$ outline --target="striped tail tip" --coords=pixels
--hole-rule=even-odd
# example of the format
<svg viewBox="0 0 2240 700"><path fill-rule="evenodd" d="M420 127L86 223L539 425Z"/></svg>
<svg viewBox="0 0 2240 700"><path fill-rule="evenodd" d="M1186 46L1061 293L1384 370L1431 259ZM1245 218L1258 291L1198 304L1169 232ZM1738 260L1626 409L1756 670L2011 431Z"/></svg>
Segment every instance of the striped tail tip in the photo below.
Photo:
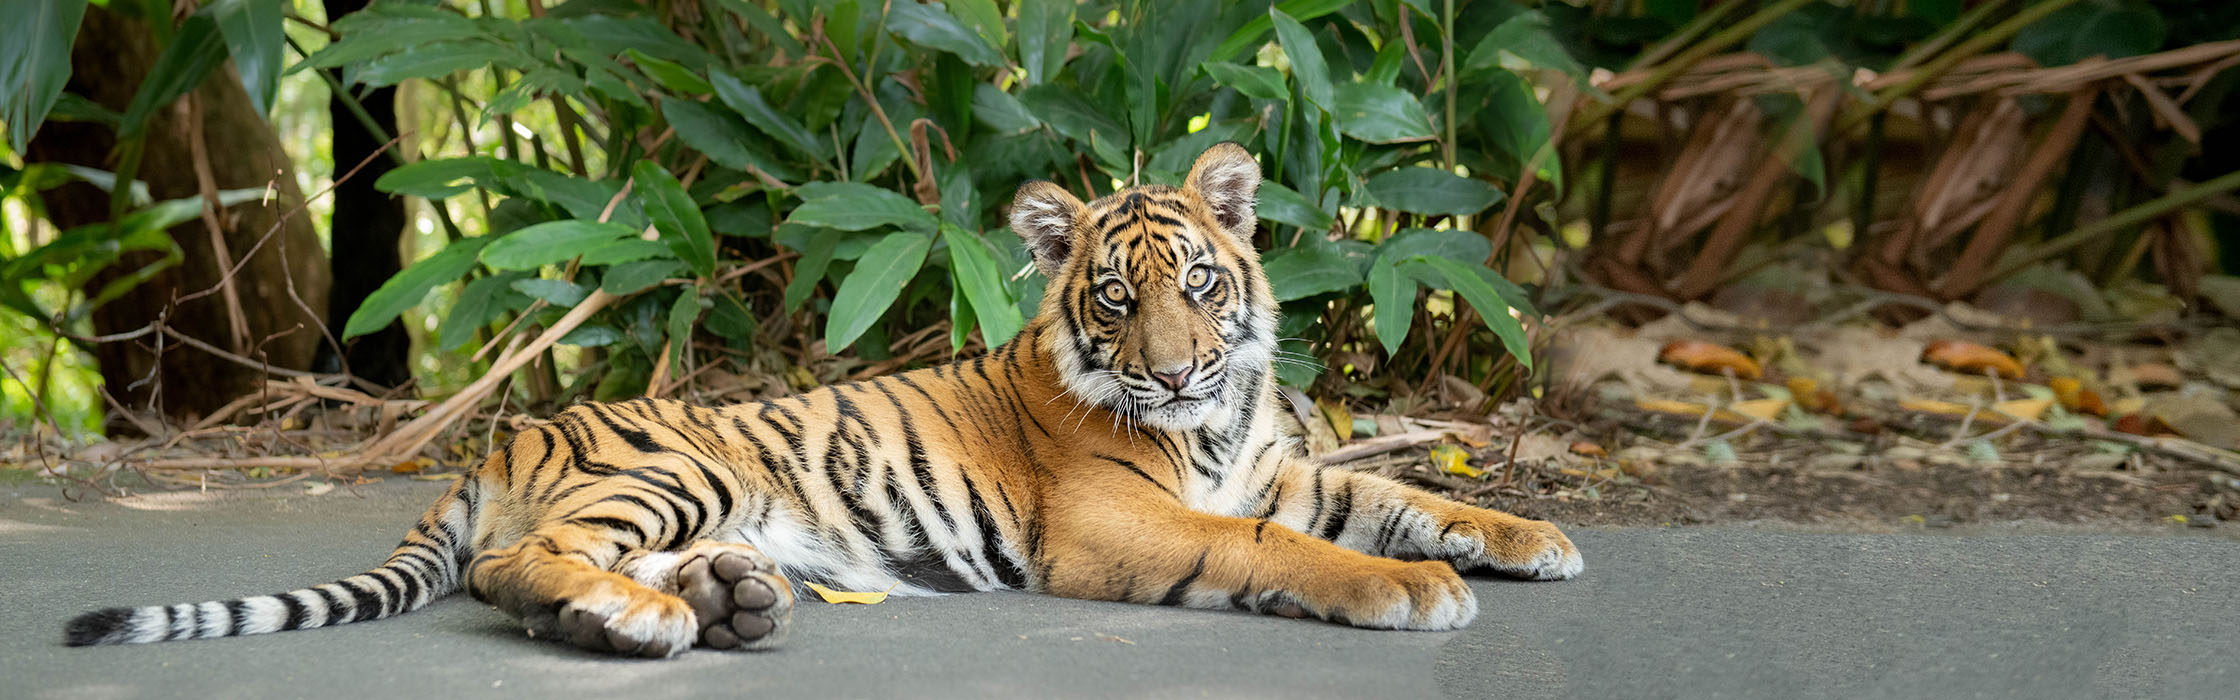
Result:
<svg viewBox="0 0 2240 700"><path fill-rule="evenodd" d="M80 615L68 622L65 629L65 645L73 647L127 643L131 641L130 637L131 623L136 612L134 608L112 607Z"/></svg>

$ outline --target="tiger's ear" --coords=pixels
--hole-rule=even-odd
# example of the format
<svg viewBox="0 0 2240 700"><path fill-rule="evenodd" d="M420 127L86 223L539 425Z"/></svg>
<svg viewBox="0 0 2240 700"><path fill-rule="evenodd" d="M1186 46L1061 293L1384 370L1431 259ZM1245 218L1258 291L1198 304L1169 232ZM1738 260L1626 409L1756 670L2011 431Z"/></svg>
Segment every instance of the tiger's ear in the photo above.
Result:
<svg viewBox="0 0 2240 700"><path fill-rule="evenodd" d="M1186 179L1186 186L1195 191L1210 209L1217 223L1225 230L1250 245L1257 223L1256 214L1257 190L1263 180L1260 166L1245 148L1235 142L1223 142L1213 146L1198 157Z"/></svg>
<svg viewBox="0 0 2240 700"><path fill-rule="evenodd" d="M1074 227L1084 205L1069 192L1052 182L1038 180L1024 183L1017 192L1009 214L1010 226L1026 244L1036 266L1046 278L1055 279L1074 248Z"/></svg>

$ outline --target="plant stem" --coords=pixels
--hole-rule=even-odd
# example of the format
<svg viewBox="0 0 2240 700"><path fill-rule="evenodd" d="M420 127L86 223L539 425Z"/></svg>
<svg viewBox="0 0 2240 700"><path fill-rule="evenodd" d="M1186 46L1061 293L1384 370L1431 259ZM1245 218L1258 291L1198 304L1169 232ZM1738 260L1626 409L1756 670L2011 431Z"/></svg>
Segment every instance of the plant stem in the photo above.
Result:
<svg viewBox="0 0 2240 700"><path fill-rule="evenodd" d="M2139 225L2178 209L2192 205L2221 193L2240 188L2240 170L2205 182L2174 190L2162 197L2139 204L2086 225L2013 257L2008 263L1994 270L1989 277L1995 279L2010 275L2048 258L2064 253L2094 239Z"/></svg>
<svg viewBox="0 0 2240 700"><path fill-rule="evenodd" d="M1444 0L1443 7L1442 46L1445 82L1445 137L1442 144L1444 164L1447 171L1452 172L1457 166L1456 142L1457 138L1456 113L1456 95L1458 80L1458 66L1454 59L1453 37L1455 20L1454 0Z"/></svg>

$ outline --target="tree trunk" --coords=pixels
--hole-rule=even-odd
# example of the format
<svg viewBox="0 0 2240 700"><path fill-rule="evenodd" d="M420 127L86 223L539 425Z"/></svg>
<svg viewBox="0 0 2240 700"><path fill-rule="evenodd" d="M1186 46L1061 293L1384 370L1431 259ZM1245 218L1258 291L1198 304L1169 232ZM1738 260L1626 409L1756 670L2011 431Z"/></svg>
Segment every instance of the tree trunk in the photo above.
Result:
<svg viewBox="0 0 2240 700"><path fill-rule="evenodd" d="M252 106L231 65L221 65L188 97L159 109L151 121L139 178L157 201L201 194L197 171L206 167L216 189L269 188L273 196L217 212L222 251L202 218L170 230L185 259L91 313L97 335L142 329L160 316L169 328L257 363L288 369L308 369L321 336L328 286L325 256L309 218L301 213L281 220L304 201L287 156L270 126ZM260 387L265 372L152 333L133 340L98 344L94 350L108 392L134 410L153 409L180 420L199 416ZM122 113L160 53L145 22L101 7L88 9L73 49L69 91ZM67 163L113 171L114 130L99 124L54 122L45 124L28 149L27 160ZM108 194L81 182L46 192L44 199L51 222L62 229L108 220ZM90 290L161 257L135 252L93 279ZM218 287L225 274L220 255L238 264L231 295L214 292L181 303L180 298ZM240 325L236 324L230 298L237 300ZM204 160L195 158L199 138Z"/></svg>
<svg viewBox="0 0 2240 700"><path fill-rule="evenodd" d="M393 161L382 156L367 160L385 146L385 139L368 129L338 96L329 104L333 158L338 176L363 160L367 164L355 177L335 185L330 229L332 293L327 308L330 332L340 338L348 318L370 294L401 269L399 238L407 223L404 200L377 191L372 183L395 166ZM395 387L412 378L408 362L410 339L400 319L373 333L349 341L345 355L349 372L376 385ZM397 134L393 86L368 90L359 102L384 133ZM369 0L326 0L324 5L329 23L366 6ZM322 359L332 355L322 344Z"/></svg>

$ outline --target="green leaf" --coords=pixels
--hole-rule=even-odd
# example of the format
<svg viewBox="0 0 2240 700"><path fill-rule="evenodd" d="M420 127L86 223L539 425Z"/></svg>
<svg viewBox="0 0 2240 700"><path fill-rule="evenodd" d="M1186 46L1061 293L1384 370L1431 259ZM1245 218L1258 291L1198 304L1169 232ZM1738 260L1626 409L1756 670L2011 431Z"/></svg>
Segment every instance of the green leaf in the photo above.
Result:
<svg viewBox="0 0 2240 700"><path fill-rule="evenodd" d="M1264 258L1263 267L1277 301L1290 301L1329 292L1351 289L1364 281L1358 262L1350 257L1341 249L1333 245L1310 243L1276 251Z"/></svg>
<svg viewBox="0 0 2240 700"><path fill-rule="evenodd" d="M347 320L342 337L346 339L378 331L400 316L406 310L418 305L431 289L439 285L455 281L473 269L479 252L492 240L488 238L465 238L451 244L428 258L415 263L388 279L362 302Z"/></svg>
<svg viewBox="0 0 2240 700"><path fill-rule="evenodd" d="M1027 84L1040 86L1059 73L1063 66L1073 34L1073 20L1076 3L1071 0L1022 0L1017 6L1018 51L1021 65L1027 72Z"/></svg>
<svg viewBox="0 0 2240 700"><path fill-rule="evenodd" d="M693 328L703 309L700 291L697 285L687 285L679 296L672 304L667 317L666 334L670 351L670 360L673 366L686 352L691 342Z"/></svg>
<svg viewBox="0 0 2240 700"><path fill-rule="evenodd" d="M526 272L506 272L474 280L463 288L456 301L438 327L437 336L440 340L440 350L449 351L461 348L477 336L479 330L507 310L525 308L530 298L512 289L511 283L525 278Z"/></svg>
<svg viewBox="0 0 2240 700"><path fill-rule="evenodd" d="M341 35L341 39L288 68L286 75L307 69L330 68L444 41L488 37L468 18L460 14L435 8L395 2L374 3L334 21L331 28Z"/></svg>
<svg viewBox="0 0 2240 700"><path fill-rule="evenodd" d="M225 44L209 14L199 11L182 22L135 93L124 114L118 136L128 139L144 131L154 113L200 85L209 72L226 58Z"/></svg>
<svg viewBox="0 0 2240 700"><path fill-rule="evenodd" d="M1391 260L1395 262L1419 256L1434 255L1474 264L1480 264L1491 255L1491 243L1483 236L1467 230L1410 228L1403 230L1381 243L1377 249L1377 257Z"/></svg>
<svg viewBox="0 0 2240 700"><path fill-rule="evenodd" d="M1467 77L1505 66L1556 69L1575 79L1584 77L1584 69L1573 59L1552 33L1548 18L1537 11L1525 11L1510 17L1481 39L1468 54L1461 75Z"/></svg>
<svg viewBox="0 0 2240 700"><path fill-rule="evenodd" d="M1343 83L1334 89L1333 115L1341 132L1366 142L1384 144L1426 141L1435 138L1429 115L1415 96L1398 87L1369 83Z"/></svg>
<svg viewBox="0 0 2240 700"><path fill-rule="evenodd" d="M1402 167L1371 177L1365 184L1366 189L1382 206L1407 212L1429 215L1443 214L1461 216L1477 214L1502 201L1504 194L1489 183L1461 176L1439 169L1423 167Z"/></svg>
<svg viewBox="0 0 2240 700"><path fill-rule="evenodd" d="M1505 349L1528 371L1533 367L1529 344L1520 320L1509 314L1510 306L1493 286L1489 284L1472 268L1476 266L1437 256L1420 256L1408 262L1427 265L1437 270L1446 280L1451 288L1466 300L1501 341Z"/></svg>
<svg viewBox="0 0 2240 700"><path fill-rule="evenodd" d="M825 230L814 232L805 246L799 249L801 256L793 277L785 288L783 303L787 313L798 312L818 283L822 281L834 257L834 252L841 237L841 232Z"/></svg>
<svg viewBox="0 0 2240 700"><path fill-rule="evenodd" d="M482 251L481 261L494 269L505 270L535 269L544 265L560 263L637 233L633 229L618 224L576 220L564 220L535 224L499 238Z"/></svg>
<svg viewBox="0 0 2240 700"><path fill-rule="evenodd" d="M1019 332L1024 323L1016 304L1003 285L1005 272L1000 268L980 237L955 226L943 225L940 232L947 244L953 283L970 302L972 312L981 325L985 342L991 347L1003 344Z"/></svg>
<svg viewBox="0 0 2240 700"><path fill-rule="evenodd" d="M1100 135L1107 142L1116 140L1124 142L1129 138L1127 129L1115 117L1116 111L1103 109L1090 103L1077 92L1057 85L1045 84L1027 88L1018 94L1021 101L1039 118L1048 124L1060 134L1083 144L1091 144L1093 134Z"/></svg>
<svg viewBox="0 0 2240 700"><path fill-rule="evenodd" d="M22 153L57 101L72 72L69 53L88 3L83 0L9 0L0 3L0 123L6 124L9 151ZM1063 44L1057 49L1062 58Z"/></svg>
<svg viewBox="0 0 2240 700"><path fill-rule="evenodd" d="M457 71L496 66L519 68L524 65L517 51L483 41L451 41L416 47L410 51L392 54L368 61L350 76L358 83L373 86L391 85L413 78L434 78L449 75Z"/></svg>
<svg viewBox="0 0 2240 700"><path fill-rule="evenodd" d="M999 53L1009 43L1003 20L1003 13L992 0L951 0L948 4L950 11L961 23L970 28L988 44L997 49Z"/></svg>
<svg viewBox="0 0 2240 700"><path fill-rule="evenodd" d="M203 9L213 15L252 104L259 114L269 114L277 85L284 37L282 33L282 0L215 0Z"/></svg>
<svg viewBox="0 0 2240 700"><path fill-rule="evenodd" d="M979 34L968 28L939 3L922 4L912 3L893 3L887 20L889 29L920 45L955 55L974 65L984 67L999 67L1005 64L1002 54L990 46Z"/></svg>
<svg viewBox="0 0 2240 700"><path fill-rule="evenodd" d="M1234 32L1208 56L1211 61L1231 61L1262 45L1261 38L1272 26L1269 16L1259 16L1248 22ZM1311 20L1341 9L1353 4L1352 0L1290 0L1277 4L1274 9L1298 20Z"/></svg>
<svg viewBox="0 0 2240 700"><path fill-rule="evenodd" d="M717 95L725 104L764 134L780 142L796 152L821 161L831 160L831 153L828 146L799 122L772 107L757 88L720 69L711 69L710 77Z"/></svg>
<svg viewBox="0 0 2240 700"><path fill-rule="evenodd" d="M524 279L513 282L511 286L514 290L556 306L565 308L575 306L588 296L591 289L584 285L556 279Z"/></svg>
<svg viewBox="0 0 2240 700"><path fill-rule="evenodd" d="M1269 14L1286 57L1290 60L1293 77L1297 80L1302 94L1311 104L1328 109L1333 105L1333 90L1327 66L1313 35L1301 24L1278 8L1271 8Z"/></svg>
<svg viewBox="0 0 2240 700"><path fill-rule="evenodd" d="M716 163L730 169L744 171L754 168L781 180L797 179L797 174L776 157L752 145L761 139L746 127L744 123L717 108L690 99L665 99L660 102L663 115L687 146L706 155Z"/></svg>
<svg viewBox="0 0 2240 700"><path fill-rule="evenodd" d="M656 162L650 159L639 161L633 169L633 181L637 183L648 214L663 241L702 277L713 276L716 259L716 252L712 234L698 206L683 189L679 182Z"/></svg>
<svg viewBox="0 0 2240 700"><path fill-rule="evenodd" d="M656 259L621 263L608 267L602 277L600 288L611 295L622 296L645 290L667 279L685 268L684 262L673 259Z"/></svg>
<svg viewBox="0 0 2240 700"><path fill-rule="evenodd" d="M789 56L798 58L806 54L805 47L787 31L781 20L757 4L739 0L717 0L720 5L752 26L761 37L771 43Z"/></svg>
<svg viewBox="0 0 2240 700"><path fill-rule="evenodd" d="M528 167L519 163L482 156L417 161L389 171L375 181L375 188L383 192L416 196L431 200L441 200L468 191L478 184L484 187L495 187L503 178L517 175Z"/></svg>
<svg viewBox="0 0 2240 700"><path fill-rule="evenodd" d="M1368 286L1374 307L1373 321L1377 338L1389 355L1396 354L1400 345L1405 339L1412 323L1415 306L1417 282L1397 270L1400 260L1379 256L1372 264L1368 277Z"/></svg>
<svg viewBox="0 0 2240 700"><path fill-rule="evenodd" d="M1296 191L1270 180L1263 182L1258 192L1257 215L1263 219L1299 227L1311 231L1327 231L1336 221L1332 215L1327 213Z"/></svg>
<svg viewBox="0 0 2240 700"><path fill-rule="evenodd" d="M706 95L713 91L709 81L700 77L691 70L677 63L652 56L631 47L623 52L640 70L672 95Z"/></svg>
<svg viewBox="0 0 2240 700"><path fill-rule="evenodd" d="M603 245L584 254L580 259L580 264L586 266L606 265L646 260L654 258L674 258L675 252L666 241L650 241L634 236ZM679 268L684 264L678 259Z"/></svg>
<svg viewBox="0 0 2240 700"><path fill-rule="evenodd" d="M937 230L938 220L915 202L895 192L860 183L835 183L819 182L802 185L795 191L806 200L789 214L787 223L852 231L859 231L884 226L894 226L916 231L931 232Z"/></svg>
<svg viewBox="0 0 2240 700"><path fill-rule="evenodd" d="M586 324L576 328L561 338L557 343L580 347L600 347L615 344L625 340L625 333L611 326L605 325Z"/></svg>
<svg viewBox="0 0 2240 700"><path fill-rule="evenodd" d="M1201 65L1217 84L1236 89L1246 96L1258 99L1282 100L1289 98L1289 91L1281 72L1273 68L1260 66L1247 66L1222 62L1207 62Z"/></svg>
<svg viewBox="0 0 2240 700"><path fill-rule="evenodd" d="M976 120L995 130L999 135L1010 136L1021 134L1038 128L1043 124L1016 97L992 85L978 82L973 89L972 112ZM884 133L876 134L877 138L885 138Z"/></svg>
<svg viewBox="0 0 2240 700"><path fill-rule="evenodd" d="M752 340L759 330L759 325L751 310L741 305L739 301L728 295L719 295L714 300L713 307L707 317L706 328L717 335L729 340L738 341Z"/></svg>
<svg viewBox="0 0 2240 700"><path fill-rule="evenodd" d="M930 246L930 237L919 233L900 232L887 235L862 256L835 294L825 330L827 352L838 352L847 348L880 318L917 273Z"/></svg>

